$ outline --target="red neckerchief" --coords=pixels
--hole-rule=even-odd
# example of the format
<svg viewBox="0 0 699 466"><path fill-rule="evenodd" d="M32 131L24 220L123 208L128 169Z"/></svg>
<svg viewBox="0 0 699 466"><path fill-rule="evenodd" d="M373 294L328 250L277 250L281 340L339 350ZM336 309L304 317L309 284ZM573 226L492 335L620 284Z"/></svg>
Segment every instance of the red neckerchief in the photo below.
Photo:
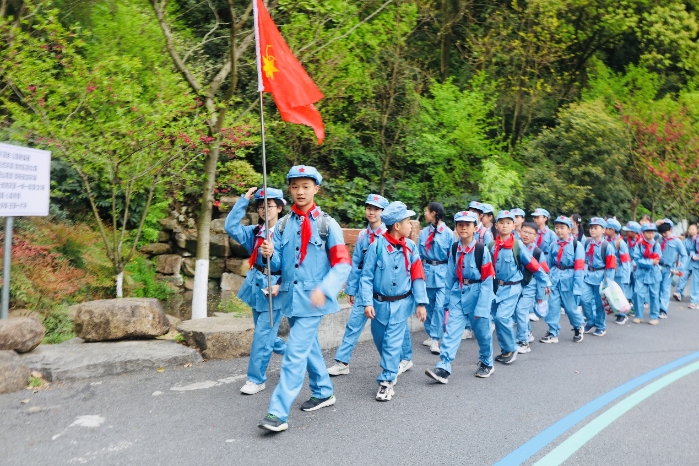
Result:
<svg viewBox="0 0 699 466"><path fill-rule="evenodd" d="M639 242L640 236L638 236L634 239L630 237L627 236L627 243L629 247L629 249L632 249Z"/></svg>
<svg viewBox="0 0 699 466"><path fill-rule="evenodd" d="M426 251L429 252L430 249L434 241L434 237L437 231L437 228L433 225L429 225L432 230L429 234L425 244Z"/></svg>
<svg viewBox="0 0 699 466"><path fill-rule="evenodd" d="M462 253L457 262L456 270L456 274L459 281L460 287L461 289L463 286L463 264L464 258L466 254L470 254L474 250L475 246L468 247L468 246L464 248L460 241L457 252L462 252Z"/></svg>
<svg viewBox="0 0 699 466"><path fill-rule="evenodd" d="M640 244L645 247L644 254L643 253L644 258L649 259L653 259L658 258L657 254L650 252L652 251L652 247L651 243L647 242L645 238L639 237L640 239Z"/></svg>
<svg viewBox="0 0 699 466"><path fill-rule="evenodd" d="M594 251L594 247L597 246L601 245L602 241L599 242L601 243L597 245L595 241L591 239L590 244L590 246L587 252L587 256L589 260L589 266L592 267L593 265ZM603 260L606 258L602 258Z"/></svg>
<svg viewBox="0 0 699 466"><path fill-rule="evenodd" d="M496 264L499 251L501 247L505 249L512 249L514 244L515 237L511 233L507 240L503 241L499 235L495 240L493 255L493 263Z"/></svg>
<svg viewBox="0 0 699 466"><path fill-rule="evenodd" d="M369 244L373 244L373 243L378 236L382 234L381 227L380 225L375 232L372 230L370 226L367 229L367 235L369 235Z"/></svg>
<svg viewBox="0 0 699 466"><path fill-rule="evenodd" d="M672 237L664 237L662 242L661 245L661 251L663 251L664 252L667 242L675 238L671 236Z"/></svg>
<svg viewBox="0 0 699 466"><path fill-rule="evenodd" d="M388 242L396 247L402 248L403 255L405 260L406 271L410 271L410 261L408 255L409 248L407 246L405 241L405 237L398 240L393 237L387 232L383 235Z"/></svg>
<svg viewBox="0 0 699 466"><path fill-rule="evenodd" d="M255 244L254 245L253 250L249 259L249 268L252 269L257 259L258 255L258 250L260 246L264 240L264 236L258 233Z"/></svg>
<svg viewBox="0 0 699 466"><path fill-rule="evenodd" d="M299 266L305 258L308 244L312 235L312 229L311 222L309 217L317 206L314 202L307 212L303 212L298 209L294 203L290 209L302 220L301 225L301 240L300 251Z"/></svg>
<svg viewBox="0 0 699 466"><path fill-rule="evenodd" d="M545 229L541 229L540 231L539 229L537 240L537 247L541 248L541 247L543 240L543 236L546 230Z"/></svg>
<svg viewBox="0 0 699 466"><path fill-rule="evenodd" d="M559 244L559 249L557 257L557 264L560 269L560 263L564 250L565 246L570 243L570 237L569 239L565 241L557 240L558 246Z"/></svg>

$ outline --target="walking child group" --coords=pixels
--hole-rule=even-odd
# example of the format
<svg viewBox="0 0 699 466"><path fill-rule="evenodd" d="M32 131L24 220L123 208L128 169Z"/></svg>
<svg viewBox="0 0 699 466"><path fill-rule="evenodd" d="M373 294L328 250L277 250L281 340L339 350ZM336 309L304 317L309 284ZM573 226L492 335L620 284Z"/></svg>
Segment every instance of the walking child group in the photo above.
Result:
<svg viewBox="0 0 699 466"><path fill-rule="evenodd" d="M339 224L314 203L323 178L313 166L293 166L286 178L293 203L290 213L280 218L286 204L281 189L267 188L268 232L264 227L265 192L252 187L235 205L225 221L226 232L250 251L250 270L238 296L252 308L255 328L246 382L240 391L251 396L265 389L267 368L272 352L283 355L279 381L271 397L269 408L258 426L276 433L287 429L289 413L308 371L311 398L300 406L305 412L336 404L331 376L349 375L352 354L367 321L380 358L376 401L391 401L398 376L412 367L412 341L407 319L413 314L423 323L428 337L422 344L440 358L435 367L424 370L428 377L438 383L447 384L460 344L464 339L475 338L480 349L475 377L488 379L495 370L494 361L507 366L532 349L531 321L543 317L549 329L538 342L555 345L562 338L582 343L585 333L602 338L606 333L606 316L599 285L616 282L632 305L633 323L642 324L647 304L650 326L667 317L671 295L680 302L689 283L691 309L699 309L699 242L696 224L690 225L684 242L672 235L673 224L668 218L655 223L646 215L638 223L630 221L623 226L614 218L593 217L589 223L589 239L584 236L579 214L556 217L549 229L550 213L541 207L533 211L529 222L522 208L495 211L492 205L475 201L453 216L454 231L447 226L444 208L438 201L428 204L423 215L429 225L420 231L417 245L409 238L415 213L402 202L390 202L378 194L369 194L365 202L366 228L360 232L351 258ZM322 316L339 311L338 296L343 287L352 307L342 341L330 367L326 367L317 336ZM259 225L242 226L241 221L253 198L261 218ZM277 336L281 315L289 320L290 331L286 342ZM561 335L560 312L566 313L572 332ZM270 326L267 292L273 296L274 327ZM493 334L497 335L501 353L493 357ZM615 323L625 325L630 315L617 313ZM273 284L268 290L267 257ZM673 278L679 281L672 295Z"/></svg>

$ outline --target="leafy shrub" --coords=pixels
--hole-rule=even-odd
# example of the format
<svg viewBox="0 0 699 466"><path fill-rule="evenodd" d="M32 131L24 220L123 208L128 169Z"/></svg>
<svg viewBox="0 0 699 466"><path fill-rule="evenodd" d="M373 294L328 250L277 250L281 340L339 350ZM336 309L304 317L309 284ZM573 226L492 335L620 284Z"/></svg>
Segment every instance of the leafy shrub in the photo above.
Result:
<svg viewBox="0 0 699 466"><path fill-rule="evenodd" d="M148 261L144 256L137 256L125 267L125 295L132 297L147 298L155 298L165 302L174 292L166 283L157 280L156 273L153 261Z"/></svg>
<svg viewBox="0 0 699 466"><path fill-rule="evenodd" d="M44 315L43 324L46 329L46 333L42 341L43 344L57 344L75 337L75 335L73 323L69 317L65 308L60 308L48 312Z"/></svg>
<svg viewBox="0 0 699 466"><path fill-rule="evenodd" d="M250 307L239 298L235 295L231 295L231 296L221 300L218 306L219 311L221 312L233 314L234 317L252 317L252 311Z"/></svg>

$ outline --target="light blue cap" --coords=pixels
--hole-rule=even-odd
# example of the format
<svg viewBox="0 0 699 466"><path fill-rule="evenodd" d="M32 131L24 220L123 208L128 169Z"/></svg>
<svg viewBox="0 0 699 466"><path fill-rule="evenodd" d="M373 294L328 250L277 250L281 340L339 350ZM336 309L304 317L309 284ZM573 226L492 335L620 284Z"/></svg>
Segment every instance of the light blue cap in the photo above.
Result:
<svg viewBox="0 0 699 466"><path fill-rule="evenodd" d="M511 209L511 210L515 216L527 217L526 216L526 214L524 210L520 208L513 208L515 209Z"/></svg>
<svg viewBox="0 0 699 466"><path fill-rule="evenodd" d="M657 226L652 222L648 223L641 226L641 231L645 232L646 231L657 231Z"/></svg>
<svg viewBox="0 0 699 466"><path fill-rule="evenodd" d="M469 204L468 208L477 210L481 212L483 212L484 206L484 204L478 201L471 201Z"/></svg>
<svg viewBox="0 0 699 466"><path fill-rule="evenodd" d="M392 225L398 223L406 218L414 216L415 212L411 210L408 210L406 205L402 202L398 201L394 201L389 204L383 211L381 214L381 218L383 222L387 225Z"/></svg>
<svg viewBox="0 0 699 466"><path fill-rule="evenodd" d="M322 177L315 167L302 165L293 166L289 171L286 177L287 183L293 178L309 178L314 180L318 186L322 181Z"/></svg>
<svg viewBox="0 0 699 466"><path fill-rule="evenodd" d="M638 223L634 221L630 221L626 223L626 225L621 230L628 231L638 234L641 233L642 229L641 225Z"/></svg>
<svg viewBox="0 0 699 466"><path fill-rule="evenodd" d="M370 194L364 204L369 204L381 209L385 209L389 204L388 200L382 196L375 194Z"/></svg>
<svg viewBox="0 0 699 466"><path fill-rule="evenodd" d="M607 223L603 218L599 217L592 217L590 220L589 224L590 226L594 225L598 225L606 229Z"/></svg>
<svg viewBox="0 0 699 466"><path fill-rule="evenodd" d="M611 218L607 220L607 224L606 227L609 228L614 229L617 233L620 232L621 228L621 224L615 219Z"/></svg>
<svg viewBox="0 0 699 466"><path fill-rule="evenodd" d="M509 218L510 219L514 221L515 220L515 216L512 210L500 210L498 213L496 220L497 221L501 219Z"/></svg>
<svg viewBox="0 0 699 466"><path fill-rule="evenodd" d="M454 216L454 222L471 222L477 225L479 221L478 216L474 212L468 211L457 212Z"/></svg>
<svg viewBox="0 0 699 466"><path fill-rule="evenodd" d="M267 199L280 199L286 206L286 200L284 199L282 190L268 187L267 190ZM257 201L264 199L265 192L262 188L257 190L257 191L254 195L254 199Z"/></svg>
<svg viewBox="0 0 699 466"><path fill-rule="evenodd" d="M546 210L542 208L536 208L532 214L531 214L533 217L538 216L543 216L547 218L551 217L550 216L549 212Z"/></svg>
<svg viewBox="0 0 699 466"><path fill-rule="evenodd" d="M484 214L486 213L493 214L494 212L494 207L490 204L484 204L486 203L482 204L483 208L483 210L482 210Z"/></svg>
<svg viewBox="0 0 699 466"><path fill-rule="evenodd" d="M571 219L565 216L561 215L554 220L554 224L559 223L559 224L563 224L567 226L572 229L573 225Z"/></svg>
<svg viewBox="0 0 699 466"><path fill-rule="evenodd" d="M674 224L670 219L666 218L665 217L662 221L662 223L666 223L670 225L671 228L674 228Z"/></svg>

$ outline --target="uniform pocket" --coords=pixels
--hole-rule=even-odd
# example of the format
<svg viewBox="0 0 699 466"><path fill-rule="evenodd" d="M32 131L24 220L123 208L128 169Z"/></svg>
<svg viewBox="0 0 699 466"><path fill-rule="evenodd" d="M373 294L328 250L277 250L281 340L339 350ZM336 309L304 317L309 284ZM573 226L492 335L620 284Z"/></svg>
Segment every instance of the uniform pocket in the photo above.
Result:
<svg viewBox="0 0 699 466"><path fill-rule="evenodd" d="M311 291L317 288L322 282L320 281L304 281L303 284L303 290L306 291Z"/></svg>

